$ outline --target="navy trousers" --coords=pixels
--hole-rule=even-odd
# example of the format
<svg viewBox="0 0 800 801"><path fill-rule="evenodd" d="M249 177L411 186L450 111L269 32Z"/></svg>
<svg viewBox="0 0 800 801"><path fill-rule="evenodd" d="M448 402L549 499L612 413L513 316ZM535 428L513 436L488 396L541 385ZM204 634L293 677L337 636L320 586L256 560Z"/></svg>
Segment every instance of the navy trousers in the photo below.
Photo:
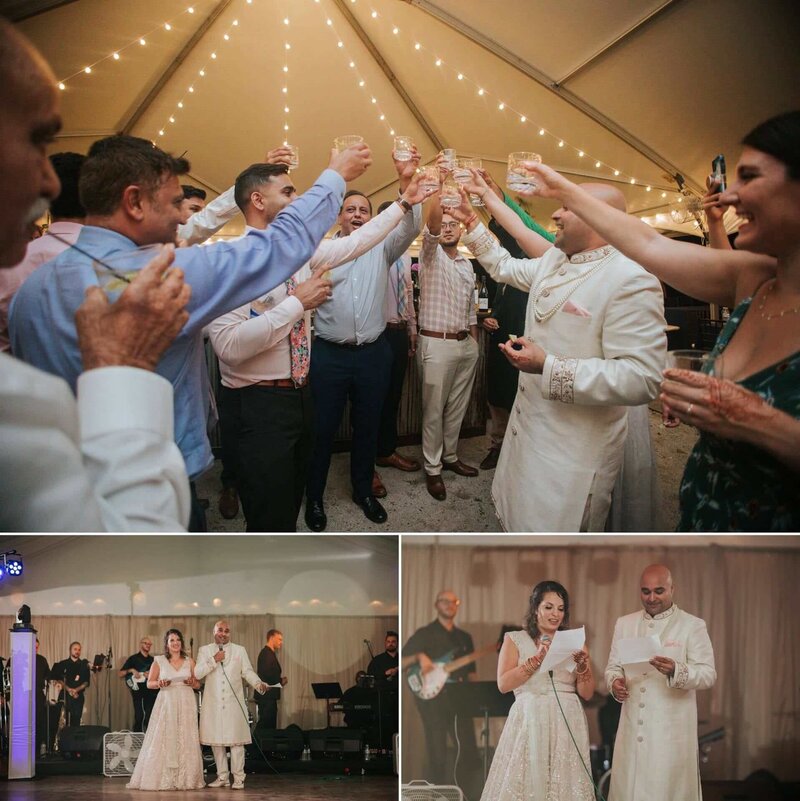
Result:
<svg viewBox="0 0 800 801"><path fill-rule="evenodd" d="M406 330L387 328L384 333L392 350L392 362L390 372L390 381L382 411L378 440L377 457L389 457L396 450L398 437L397 430L397 419L404 381L409 360L408 352L409 344L409 336Z"/></svg>
<svg viewBox="0 0 800 801"><path fill-rule="evenodd" d="M354 494L360 498L371 495L371 487L381 414L389 383L392 358L392 351L385 337L382 333L375 341L360 346L338 345L316 336L314 341L309 380L313 399L315 436L306 492L308 500L317 501L323 500L334 440L348 397L351 404L352 441L351 454L351 481Z"/></svg>

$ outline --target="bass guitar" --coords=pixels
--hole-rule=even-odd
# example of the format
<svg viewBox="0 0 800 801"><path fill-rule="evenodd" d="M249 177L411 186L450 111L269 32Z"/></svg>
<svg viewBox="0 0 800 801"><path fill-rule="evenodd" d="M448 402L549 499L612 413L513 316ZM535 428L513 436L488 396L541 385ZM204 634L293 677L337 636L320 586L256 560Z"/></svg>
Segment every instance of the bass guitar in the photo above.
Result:
<svg viewBox="0 0 800 801"><path fill-rule="evenodd" d="M454 659L449 655L433 660L434 668L423 674L420 667L417 663L408 668L407 682L410 689L417 697L423 700L430 700L437 697L449 679L450 674L464 667L470 663L490 653L496 653L498 649L497 645L493 643L471 653Z"/></svg>

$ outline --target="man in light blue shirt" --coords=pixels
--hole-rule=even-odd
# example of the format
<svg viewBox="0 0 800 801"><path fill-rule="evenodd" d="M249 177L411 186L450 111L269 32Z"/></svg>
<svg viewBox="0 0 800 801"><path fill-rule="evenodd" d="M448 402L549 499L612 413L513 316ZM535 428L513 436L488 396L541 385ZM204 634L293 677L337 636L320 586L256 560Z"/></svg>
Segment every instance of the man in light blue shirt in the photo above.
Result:
<svg viewBox="0 0 800 801"><path fill-rule="evenodd" d="M98 284L91 257L101 259L145 245L174 241L184 196L177 177L189 169L187 161L169 156L146 140L127 136L114 136L94 143L82 170L79 190L88 217L75 246L37 270L19 290L10 311L10 330L13 353L24 361L67 380L73 390L82 368L74 319L87 287ZM335 219L347 181L362 175L371 162L368 146L362 144L335 155L314 186L278 215L267 231L254 231L236 242L178 249L174 264L182 269L193 293L188 305L189 321L158 365L157 372L172 382L174 389L175 436L192 482L214 462L206 431L208 383L201 329L215 318L267 292L290 276L308 260Z"/></svg>
<svg viewBox="0 0 800 801"><path fill-rule="evenodd" d="M411 244L421 228L421 204L413 206L401 200L406 212L404 219L384 240L363 255L330 271L332 297L316 311L314 354L310 369L310 384L314 405L315 438L306 493L306 522L311 530L322 531L327 525L323 499L334 439L348 398L351 403L352 438L351 453L351 478L353 498L371 522L382 523L388 519L385 510L373 495L372 484L381 411L389 383L392 356L391 349L383 334L386 324L384 306L389 269ZM340 236L347 236L370 219L372 210L369 199L352 189L347 194L339 216ZM420 161L415 150L411 160L395 162L401 193L406 190Z"/></svg>

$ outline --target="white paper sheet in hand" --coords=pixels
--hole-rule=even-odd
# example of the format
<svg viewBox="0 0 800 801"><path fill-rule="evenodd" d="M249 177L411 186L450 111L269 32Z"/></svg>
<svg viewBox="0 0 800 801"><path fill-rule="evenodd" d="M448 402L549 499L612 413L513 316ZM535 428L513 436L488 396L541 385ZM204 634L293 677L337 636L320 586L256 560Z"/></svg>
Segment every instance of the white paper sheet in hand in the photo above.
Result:
<svg viewBox="0 0 800 801"><path fill-rule="evenodd" d="M571 672L577 667L571 655L576 651L581 650L585 642L585 626L575 629L560 631L556 631L550 648L540 668L542 672L563 668Z"/></svg>
<svg viewBox="0 0 800 801"><path fill-rule="evenodd" d="M622 638L617 641L617 648L619 661L623 666L626 674L629 678L647 672L650 668L649 660L663 650L659 639L655 634L646 637Z"/></svg>

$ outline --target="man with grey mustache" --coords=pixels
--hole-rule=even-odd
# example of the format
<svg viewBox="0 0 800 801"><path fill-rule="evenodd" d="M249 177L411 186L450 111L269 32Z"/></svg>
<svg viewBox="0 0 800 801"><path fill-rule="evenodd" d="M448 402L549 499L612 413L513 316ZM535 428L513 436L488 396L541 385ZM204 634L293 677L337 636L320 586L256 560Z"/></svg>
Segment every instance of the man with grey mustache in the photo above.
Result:
<svg viewBox="0 0 800 801"><path fill-rule="evenodd" d="M185 528L189 512L188 482L183 460L173 440L172 386L152 370L185 322L190 289L184 282L182 271L173 269L161 280L173 259L172 247L164 248L112 306L98 286L89 289L76 317L84 373L79 378L77 401L66 383L0 352L0 531L175 530ZM61 189L45 150L61 127L56 79L45 60L23 35L0 17L0 157L0 270L16 264L23 258L34 225Z"/></svg>

